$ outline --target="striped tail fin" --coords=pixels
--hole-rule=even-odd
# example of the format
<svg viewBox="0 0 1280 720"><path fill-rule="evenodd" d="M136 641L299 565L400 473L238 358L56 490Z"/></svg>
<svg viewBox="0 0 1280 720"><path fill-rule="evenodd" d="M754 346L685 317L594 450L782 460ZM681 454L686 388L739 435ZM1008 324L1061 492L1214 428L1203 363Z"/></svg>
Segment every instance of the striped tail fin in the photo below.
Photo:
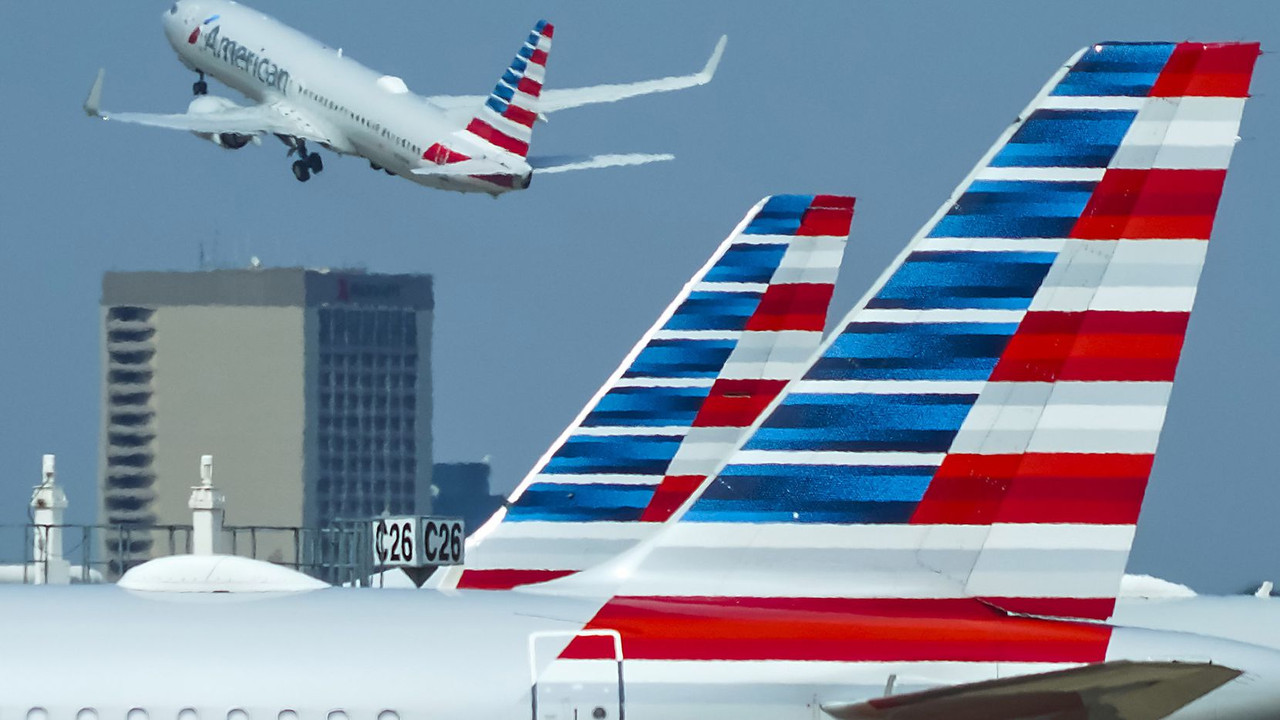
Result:
<svg viewBox="0 0 1280 720"><path fill-rule="evenodd" d="M903 612L934 612L979 598L1013 612L1104 619L1112 612L1153 462L1202 265L1259 48L1257 44L1115 43L1086 47L1059 71L828 339L802 378L790 384L702 494L690 501L663 533L626 556L561 585L566 588L623 584L592 626L617 627L645 600L675 597L729 607L796 607L841 601L898 602ZM688 639L700 652L715 653L718 639Z"/></svg>
<svg viewBox="0 0 1280 720"><path fill-rule="evenodd" d="M538 100L545 80L546 66L555 26L541 19L531 32L477 114L466 127L466 132L497 149L517 155L523 158L528 156L533 126L539 115Z"/></svg>
<svg viewBox="0 0 1280 720"><path fill-rule="evenodd" d="M853 198L817 195L778 195L759 202L693 278L511 496L507 507L480 529L468 544L466 569L443 574L438 585L496 589L554 579L605 561L653 534L708 479L786 382L799 375L820 343L853 212Z"/></svg>

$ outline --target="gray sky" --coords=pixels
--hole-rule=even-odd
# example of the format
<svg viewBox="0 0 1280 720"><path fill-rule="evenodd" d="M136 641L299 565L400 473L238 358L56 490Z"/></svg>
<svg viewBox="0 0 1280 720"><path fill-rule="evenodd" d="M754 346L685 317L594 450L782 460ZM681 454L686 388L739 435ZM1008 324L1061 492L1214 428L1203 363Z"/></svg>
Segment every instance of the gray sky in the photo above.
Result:
<svg viewBox="0 0 1280 720"><path fill-rule="evenodd" d="M79 109L98 66L108 67L103 105L108 109L175 112L185 109L194 77L178 63L160 31L164 3L0 3L0 183L0 399L0 523L22 522L43 452L57 452L74 522L94 520L100 403L98 301L103 270L196 269L200 250L222 265L243 266L256 254L267 265L364 266L373 271L433 273L436 277L435 454L440 461L492 456L496 484L505 491L526 472L695 269L758 198L776 192L855 194L859 198L850 248L831 312L837 318L849 308L1061 62L1079 47L1100 40L1262 40L1264 49L1280 49L1280 2L929 2L699 3L355 2L261 0L255 5L378 70L399 75L420 94L483 94L491 87L533 22L543 15L557 26L547 85L563 87L681 74L700 68L721 32L731 37L719 75L708 88L559 113L535 132L535 153L675 152L675 163L537 178L529 191L495 199L432 191L373 172L361 160L328 158L326 173L303 186L292 179L283 146L272 140L231 153L179 132L92 122ZM1273 288L1280 248L1273 226L1280 167L1280 62L1270 55L1260 59L1242 127L1130 567L1213 591L1236 591L1279 576L1280 477L1267 459L1280 405L1273 370L1280 341ZM212 93L240 97L213 81Z"/></svg>

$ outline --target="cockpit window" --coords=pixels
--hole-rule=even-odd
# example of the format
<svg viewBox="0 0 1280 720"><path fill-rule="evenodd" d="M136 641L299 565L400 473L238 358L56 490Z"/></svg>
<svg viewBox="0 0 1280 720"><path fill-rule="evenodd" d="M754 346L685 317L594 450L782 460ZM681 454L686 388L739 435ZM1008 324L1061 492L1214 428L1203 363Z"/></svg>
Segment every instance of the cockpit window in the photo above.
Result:
<svg viewBox="0 0 1280 720"><path fill-rule="evenodd" d="M178 7L176 3L174 3L171 7L169 11L170 15L176 15L178 11Z"/></svg>

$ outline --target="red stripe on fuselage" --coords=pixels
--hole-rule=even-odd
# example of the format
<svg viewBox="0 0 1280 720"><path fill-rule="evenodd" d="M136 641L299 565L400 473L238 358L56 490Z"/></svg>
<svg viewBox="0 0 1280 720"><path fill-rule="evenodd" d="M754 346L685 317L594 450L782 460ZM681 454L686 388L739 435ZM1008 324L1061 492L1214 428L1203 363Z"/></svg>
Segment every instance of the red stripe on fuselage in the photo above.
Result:
<svg viewBox="0 0 1280 720"><path fill-rule="evenodd" d="M628 659L673 660L780 660L817 661L1097 662L1104 660L1111 629L1105 626L1010 617L974 599L877 599L690 597L617 597L608 601L586 628L616 630L621 634L624 653ZM613 658L612 646L580 638L570 644L560 657L575 659Z"/></svg>
<svg viewBox="0 0 1280 720"><path fill-rule="evenodd" d="M1260 45L1255 43L1204 44L1200 43L1178 43L1150 92L1151 97L1173 97L1190 96L1247 98L1255 62L1260 53Z"/></svg>
<svg viewBox="0 0 1280 720"><path fill-rule="evenodd" d="M1010 381L1046 382L1061 381L1156 381L1169 382L1173 380L1190 313L1178 312L1137 312L1087 311L1083 312L1028 312L1007 345L990 378L991 382Z"/></svg>
<svg viewBox="0 0 1280 720"><path fill-rule="evenodd" d="M575 570L544 570L512 569L472 570L464 570L456 587L463 589L505 590L524 585L544 582L574 574Z"/></svg>

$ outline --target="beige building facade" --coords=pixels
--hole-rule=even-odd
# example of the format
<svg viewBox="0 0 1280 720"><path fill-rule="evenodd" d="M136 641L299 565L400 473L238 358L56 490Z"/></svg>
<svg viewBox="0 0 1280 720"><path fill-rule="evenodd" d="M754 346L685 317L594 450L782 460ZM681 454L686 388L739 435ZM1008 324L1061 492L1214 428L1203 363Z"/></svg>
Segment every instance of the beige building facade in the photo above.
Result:
<svg viewBox="0 0 1280 720"><path fill-rule="evenodd" d="M188 498L199 477L199 456L213 454L216 486L227 496L226 523L231 525L322 527L386 513L429 513L432 464L430 347L433 306L431 277L422 275L390 275L292 268L186 272L111 272L103 279L103 396L100 524L134 528L190 524ZM153 534L129 531L128 541L106 549L124 567L163 551Z"/></svg>

